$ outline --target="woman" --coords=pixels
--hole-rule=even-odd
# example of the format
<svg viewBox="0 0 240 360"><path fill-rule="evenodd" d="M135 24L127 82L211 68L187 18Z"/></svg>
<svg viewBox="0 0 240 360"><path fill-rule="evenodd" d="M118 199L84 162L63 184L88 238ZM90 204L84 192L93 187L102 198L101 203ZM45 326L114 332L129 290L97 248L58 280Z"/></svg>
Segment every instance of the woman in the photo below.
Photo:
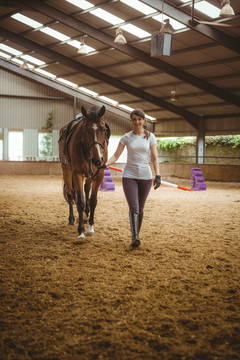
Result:
<svg viewBox="0 0 240 360"><path fill-rule="evenodd" d="M140 109L134 109L130 115L133 127L133 130L125 134L120 140L117 148L113 156L105 164L106 167L116 162L122 153L126 145L127 148L127 162L123 172L123 176L122 180L124 193L129 207L129 212L132 235L132 246L137 248L140 244L139 233L142 223L144 206L152 185L152 173L149 164L150 158L150 154L155 173L154 185L154 189L157 189L161 184L161 179L159 173L159 166L157 154L156 140L155 136L144 128L145 116L144 112Z"/></svg>

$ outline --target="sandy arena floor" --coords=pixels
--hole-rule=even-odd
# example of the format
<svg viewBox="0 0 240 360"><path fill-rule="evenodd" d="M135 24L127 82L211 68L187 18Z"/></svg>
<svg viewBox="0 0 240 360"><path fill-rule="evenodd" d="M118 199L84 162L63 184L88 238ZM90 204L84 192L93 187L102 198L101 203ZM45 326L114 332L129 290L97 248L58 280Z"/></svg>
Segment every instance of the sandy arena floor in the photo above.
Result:
<svg viewBox="0 0 240 360"><path fill-rule="evenodd" d="M127 206L119 179L114 181L116 188L115 192L99 192L95 221L95 236L81 240L77 239L77 227L68 226L68 206L62 197L62 179L58 176L0 176L0 223L1 269L0 292L1 299L0 306L1 333L0 340L0 359L5 360L13 359L58 360L116 360L148 360L152 359L163 360L231 360L240 359L240 262L239 258L240 240L240 183L207 183L207 191L197 192L188 192L164 186L156 191L152 190L147 202L141 234L142 246L132 251ZM174 179L163 179L185 186L190 187L190 180Z"/></svg>

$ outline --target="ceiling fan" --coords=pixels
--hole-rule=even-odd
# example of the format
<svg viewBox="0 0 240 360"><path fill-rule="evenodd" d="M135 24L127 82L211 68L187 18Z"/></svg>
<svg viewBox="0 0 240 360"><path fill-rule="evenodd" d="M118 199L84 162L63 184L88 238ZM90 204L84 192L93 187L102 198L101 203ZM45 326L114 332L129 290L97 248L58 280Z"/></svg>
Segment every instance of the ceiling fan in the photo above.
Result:
<svg viewBox="0 0 240 360"><path fill-rule="evenodd" d="M214 26L227 27L232 28L237 26L229 24L223 23L225 22L212 22L208 21L198 20L194 18L194 6L195 0L192 0L192 4L191 23L194 24L194 23L201 24L205 24ZM222 18L231 19L235 14L233 9L230 4L230 0L221 0L221 6L220 17Z"/></svg>

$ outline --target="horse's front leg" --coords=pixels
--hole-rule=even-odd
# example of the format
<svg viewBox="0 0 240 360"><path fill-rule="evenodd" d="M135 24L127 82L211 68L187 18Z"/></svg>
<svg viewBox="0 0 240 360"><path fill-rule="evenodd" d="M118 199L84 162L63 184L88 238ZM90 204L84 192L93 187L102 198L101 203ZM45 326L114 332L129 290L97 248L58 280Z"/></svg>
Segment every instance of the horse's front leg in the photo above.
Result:
<svg viewBox="0 0 240 360"><path fill-rule="evenodd" d="M84 186L85 198L85 207L84 218L84 222L87 223L88 221L89 214L90 210L89 203L89 197L91 186L92 181L88 179L87 179Z"/></svg>
<svg viewBox="0 0 240 360"><path fill-rule="evenodd" d="M85 205L83 189L83 184L84 176L79 174L74 174L73 181L74 179L74 186L77 197L77 201L76 203L79 217L78 234L79 232L78 238L83 238L85 237L84 232L84 225L83 214L85 209Z"/></svg>
<svg viewBox="0 0 240 360"><path fill-rule="evenodd" d="M87 234L88 235L94 235L94 226L93 228L94 222L94 217L95 211L97 204L97 196L98 190L103 178L103 176L99 175L94 181L92 187L91 195L89 203L90 205L90 214L88 223L89 223Z"/></svg>

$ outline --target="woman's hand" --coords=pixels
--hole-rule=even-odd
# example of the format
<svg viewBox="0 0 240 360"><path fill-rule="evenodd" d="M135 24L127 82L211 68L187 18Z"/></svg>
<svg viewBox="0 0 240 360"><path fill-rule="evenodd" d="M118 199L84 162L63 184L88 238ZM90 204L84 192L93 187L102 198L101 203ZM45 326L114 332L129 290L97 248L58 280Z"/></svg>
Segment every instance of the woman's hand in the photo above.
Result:
<svg viewBox="0 0 240 360"><path fill-rule="evenodd" d="M154 185L154 190L155 190L160 187L161 183L161 179L160 175L156 175L155 179L154 180L153 187Z"/></svg>

